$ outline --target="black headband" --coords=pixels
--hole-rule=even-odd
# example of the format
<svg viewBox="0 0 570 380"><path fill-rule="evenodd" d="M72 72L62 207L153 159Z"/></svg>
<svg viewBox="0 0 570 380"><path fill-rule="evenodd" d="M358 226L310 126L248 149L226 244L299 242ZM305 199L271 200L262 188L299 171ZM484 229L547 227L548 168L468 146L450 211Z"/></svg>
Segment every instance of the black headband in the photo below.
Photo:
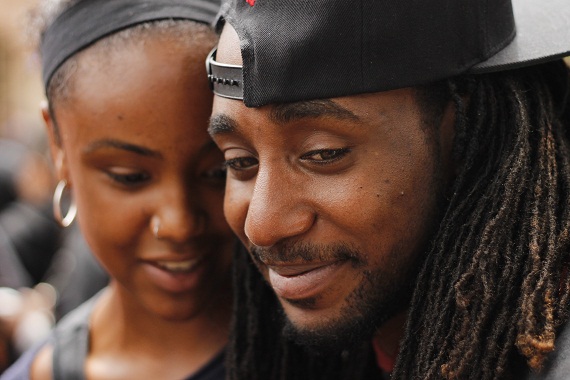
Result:
<svg viewBox="0 0 570 380"><path fill-rule="evenodd" d="M46 91L52 76L63 63L73 55L97 41L111 34L135 25L146 22L167 19L185 19L210 24L213 20L219 8L219 0L82 0L75 4L65 11L53 22L42 36L41 49L43 64L43 78Z"/></svg>

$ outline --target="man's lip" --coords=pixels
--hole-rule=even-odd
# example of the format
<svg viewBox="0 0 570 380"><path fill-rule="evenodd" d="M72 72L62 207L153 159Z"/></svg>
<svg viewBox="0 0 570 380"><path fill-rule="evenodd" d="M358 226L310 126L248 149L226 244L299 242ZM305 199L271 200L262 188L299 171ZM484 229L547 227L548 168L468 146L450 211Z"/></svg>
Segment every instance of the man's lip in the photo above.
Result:
<svg viewBox="0 0 570 380"><path fill-rule="evenodd" d="M295 300L309 299L317 296L331 287L343 265L346 261L337 261L333 262L296 265L280 265L268 266L268 279L276 294L282 299Z"/></svg>
<svg viewBox="0 0 570 380"><path fill-rule="evenodd" d="M311 271L331 265L336 263L332 262L318 262L320 263L300 264L273 265L265 264L268 268L281 276L286 277L293 277L298 276Z"/></svg>

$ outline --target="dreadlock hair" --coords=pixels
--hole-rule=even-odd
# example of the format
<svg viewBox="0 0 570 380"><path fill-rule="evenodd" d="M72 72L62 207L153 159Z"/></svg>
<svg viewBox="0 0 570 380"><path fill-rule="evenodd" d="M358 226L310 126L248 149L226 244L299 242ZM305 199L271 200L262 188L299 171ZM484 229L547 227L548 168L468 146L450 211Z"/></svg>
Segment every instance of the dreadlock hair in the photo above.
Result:
<svg viewBox="0 0 570 380"><path fill-rule="evenodd" d="M522 69L479 75L465 75L419 89L419 102L427 114L442 114L445 104L452 102L455 107L455 137L453 154L457 170L440 228L433 238L417 281L393 379L515 379L529 368L539 370L550 352L554 351L557 328L569 320L570 294L570 277L567 273L570 255L570 149L566 127L570 124L569 69L563 62L553 62ZM381 379L368 344L337 357L322 357L308 353L281 335L283 316L274 293L265 282L246 253L238 252L235 258L234 324L227 357L228 374L230 380L245 379Z"/></svg>
<svg viewBox="0 0 570 380"><path fill-rule="evenodd" d="M523 358L531 369L538 370L554 347L557 327L568 320L570 282L566 272L569 257L570 199L570 152L567 133L568 100L566 96L568 83L568 69L561 61L533 67L493 74L460 78L447 82L456 110L456 136L453 154L459 167L447 210L421 272L410 308L407 327L394 377L400 379L496 379L515 378L518 365Z"/></svg>

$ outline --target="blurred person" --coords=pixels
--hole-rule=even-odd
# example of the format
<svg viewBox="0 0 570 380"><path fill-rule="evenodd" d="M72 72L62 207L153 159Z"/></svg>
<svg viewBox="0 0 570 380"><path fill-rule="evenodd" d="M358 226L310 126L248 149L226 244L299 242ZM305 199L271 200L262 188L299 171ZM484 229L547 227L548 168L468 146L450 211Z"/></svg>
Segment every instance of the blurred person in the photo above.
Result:
<svg viewBox="0 0 570 380"><path fill-rule="evenodd" d="M24 165L25 157L29 154L29 149L21 143L11 139L4 138L0 140L0 210L4 209L8 204L18 199L17 188L18 186L16 182L17 174Z"/></svg>
<svg viewBox="0 0 570 380"><path fill-rule="evenodd" d="M84 0L80 1L45 1L39 15L44 81L48 104L43 110L49 136L52 157L59 182L54 195L54 208L57 219L65 226L70 225L76 215L85 240L98 260L110 275L109 286L63 319L46 342L26 353L1 378L66 379L146 378L203 380L224 378L223 360L231 308L230 266L235 238L225 221L222 208L225 176L223 157L205 131L212 104L203 61L218 38L208 25L218 10L219 3L201 0L127 1Z"/></svg>
<svg viewBox="0 0 570 380"><path fill-rule="evenodd" d="M46 286L35 288L44 278L53 259L56 255L63 237L61 229L52 216L50 204L51 171L42 156L24 144L12 139L0 139L0 300L0 324L3 358L0 362L0 373L37 339L45 338L53 325L53 293L45 293Z"/></svg>
<svg viewBox="0 0 570 380"><path fill-rule="evenodd" d="M2 340L6 355L0 367L0 372L37 341L45 338L56 320L92 296L107 284L107 276L93 259L78 229L63 230L53 217L52 204L53 173L43 155L25 144L13 139L0 139L0 262L0 322L2 326Z"/></svg>

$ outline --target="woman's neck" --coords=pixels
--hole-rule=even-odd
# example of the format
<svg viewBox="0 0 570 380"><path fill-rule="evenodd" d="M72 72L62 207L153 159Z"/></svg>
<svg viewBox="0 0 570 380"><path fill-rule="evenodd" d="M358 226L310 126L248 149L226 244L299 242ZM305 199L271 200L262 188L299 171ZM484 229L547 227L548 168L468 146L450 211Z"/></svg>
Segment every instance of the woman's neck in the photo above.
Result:
<svg viewBox="0 0 570 380"><path fill-rule="evenodd" d="M231 312L231 291L227 288L216 301L206 306L191 318L184 320L170 320L153 313L132 297L130 293L113 281L107 290L98 300L93 312L90 323L90 349L88 357L87 369L91 378L184 378L202 367L221 351L227 342ZM117 376L108 373L108 368L116 368ZM157 372L158 376L151 376L152 372ZM131 371L135 370L143 375Z"/></svg>

